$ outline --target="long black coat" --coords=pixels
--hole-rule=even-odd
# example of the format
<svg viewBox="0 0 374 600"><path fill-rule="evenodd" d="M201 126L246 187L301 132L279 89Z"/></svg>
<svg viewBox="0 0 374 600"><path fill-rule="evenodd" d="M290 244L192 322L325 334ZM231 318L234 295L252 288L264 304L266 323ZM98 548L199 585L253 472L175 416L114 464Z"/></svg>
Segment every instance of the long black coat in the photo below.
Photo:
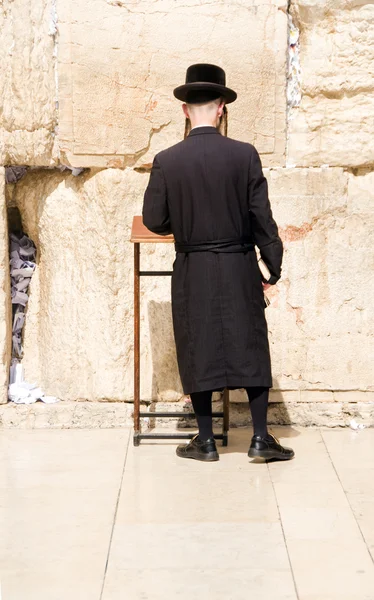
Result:
<svg viewBox="0 0 374 600"><path fill-rule="evenodd" d="M143 206L143 221L146 227L157 234L173 234L177 243L191 243L249 236L258 247L272 275L270 283L274 284L280 278L283 248L269 202L267 181L263 174L259 154L253 145L222 136L214 126L201 126L191 130L187 138L155 156ZM172 309L174 333L180 377L185 394L206 390L236 389L251 386L272 386L271 365L262 281L255 252L250 250L243 253L217 252L208 251L184 253L177 252L173 265L172 286Z"/></svg>

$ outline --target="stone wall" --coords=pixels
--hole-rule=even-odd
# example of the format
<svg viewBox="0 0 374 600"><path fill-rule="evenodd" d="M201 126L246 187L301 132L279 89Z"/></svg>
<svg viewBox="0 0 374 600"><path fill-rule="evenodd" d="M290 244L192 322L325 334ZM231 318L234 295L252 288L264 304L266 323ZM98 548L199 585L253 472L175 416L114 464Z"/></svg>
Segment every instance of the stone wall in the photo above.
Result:
<svg viewBox="0 0 374 600"><path fill-rule="evenodd" d="M374 21L374 4L347 0L254 0L180 1L70 0L5 0L0 8L1 56L0 165L28 165L28 172L19 182L5 185L8 205L19 207L25 229L38 247L38 265L31 284L24 340L25 377L73 406L75 401L131 402L133 393L133 331L132 326L133 248L129 240L133 214L139 215L154 153L182 139L184 122L180 104L172 95L173 88L184 81L186 67L193 62L213 62L226 68L228 84L238 91L238 101L229 106L229 136L255 144L261 155L274 213L285 248L283 277L269 293L271 304L267 311L272 358L274 386L271 397L275 422L287 422L282 406L288 406L291 423L344 424L344 415L359 414L366 423L372 423L374 387L372 379L374 320L373 242L374 162L371 135L373 119L373 46L370 42ZM142 278L141 399L167 405L183 397L177 370L171 320L170 279ZM164 244L142 248L142 267L169 269L173 260L173 246ZM8 350L9 324L5 319L7 294L0 295L0 318ZM9 356L6 350L0 385L4 398ZM69 169L60 171L61 165L87 168L76 177ZM238 390L231 395L233 401L242 402L245 396ZM5 260L0 280L8 286ZM7 227L4 212L0 237ZM3 233L3 255L6 251L6 238Z"/></svg>
<svg viewBox="0 0 374 600"><path fill-rule="evenodd" d="M56 66L54 0L2 0L0 7L0 164L51 165L59 163L59 153L55 138L57 121Z"/></svg>
<svg viewBox="0 0 374 600"><path fill-rule="evenodd" d="M374 167L374 148L372 142L372 125L374 121L374 46L372 42L374 34L374 3L363 0L299 0L291 2L290 13L300 32L300 61L302 73L302 101L290 120L288 132L289 136L288 161L293 164L306 167L326 164L330 166L357 167Z"/></svg>
<svg viewBox="0 0 374 600"><path fill-rule="evenodd" d="M238 91L238 99L230 112L230 135L256 144L268 164L284 164L286 99L284 92L287 50L287 19L284 0L246 1L225 0L210 2L198 0L179 1L171 0L142 0L132 1L62 0L58 3L59 35L58 45L59 83L59 142L62 156L76 166L140 166L149 164L157 151L181 140L184 128L181 109L171 90L184 81L186 66L196 62L223 63L228 75L228 82Z"/></svg>

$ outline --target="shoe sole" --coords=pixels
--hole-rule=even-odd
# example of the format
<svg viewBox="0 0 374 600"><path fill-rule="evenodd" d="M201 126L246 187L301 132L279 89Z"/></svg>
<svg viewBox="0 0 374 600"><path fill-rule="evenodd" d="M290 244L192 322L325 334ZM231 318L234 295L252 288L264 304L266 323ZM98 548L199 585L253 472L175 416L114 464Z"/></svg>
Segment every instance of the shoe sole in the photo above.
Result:
<svg viewBox="0 0 374 600"><path fill-rule="evenodd" d="M204 462L211 462L218 461L219 457L218 453L214 453L208 454L204 456L199 457L185 454L184 453L180 453L176 451L177 456L182 458L186 458L203 461Z"/></svg>
<svg viewBox="0 0 374 600"><path fill-rule="evenodd" d="M265 450L249 449L248 454L249 458L263 458L268 459L277 458L281 460L289 460L293 458L294 457L294 453L290 455L286 455L270 450Z"/></svg>

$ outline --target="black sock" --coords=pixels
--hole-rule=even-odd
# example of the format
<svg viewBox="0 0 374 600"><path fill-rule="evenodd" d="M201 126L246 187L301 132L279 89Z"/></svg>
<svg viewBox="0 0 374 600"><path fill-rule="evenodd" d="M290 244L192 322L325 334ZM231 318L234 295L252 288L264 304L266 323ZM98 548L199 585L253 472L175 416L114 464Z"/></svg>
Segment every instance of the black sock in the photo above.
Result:
<svg viewBox="0 0 374 600"><path fill-rule="evenodd" d="M212 408L212 391L204 391L192 393L190 395L196 418L199 430L199 438L204 441L213 437Z"/></svg>
<svg viewBox="0 0 374 600"><path fill-rule="evenodd" d="M269 393L269 388L257 386L255 387L250 387L246 388L252 417L253 431L254 435L259 435L262 437L269 437L267 426L267 416Z"/></svg>

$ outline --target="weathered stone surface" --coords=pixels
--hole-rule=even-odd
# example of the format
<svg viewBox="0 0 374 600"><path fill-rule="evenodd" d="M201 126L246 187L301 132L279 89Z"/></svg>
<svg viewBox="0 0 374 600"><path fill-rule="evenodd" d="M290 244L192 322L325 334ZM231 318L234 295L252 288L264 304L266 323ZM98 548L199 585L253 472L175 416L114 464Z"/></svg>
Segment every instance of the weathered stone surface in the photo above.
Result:
<svg viewBox="0 0 374 600"><path fill-rule="evenodd" d="M374 320L371 304L368 300L374 293L373 269L374 265L374 251L371 232L373 228L374 172L355 176L338 168L330 169L316 168L312 169L275 169L267 172L274 215L278 223L285 248L284 265L281 279L275 287L267 292L272 304L266 309L272 357L274 388L282 390L374 390L372 376ZM243 392L236 392L235 399L247 400Z"/></svg>
<svg viewBox="0 0 374 600"><path fill-rule="evenodd" d="M11 403L0 406L0 428L40 429L45 428L50 429L109 428L128 427L133 424L133 404L124 402L84 402L64 401L50 406L40 402L30 405L18 405ZM348 427L352 418L368 426L374 426L374 402L361 400L356 401L316 402L311 399L307 402L270 402L268 416L268 425L299 425L311 427ZM177 419L151 419L152 423L147 424L147 420L143 419L143 432L147 431L150 424L150 431L166 429L172 431L192 427L196 432L196 420L181 417ZM252 434L250 413L246 404L234 402L230 407L230 428L249 426L248 437ZM182 403L157 403L157 411L190 411L192 407L183 401ZM213 406L214 410L222 410L222 404L217 401ZM216 420L215 430L220 431L222 421ZM142 405L142 410L147 408Z"/></svg>
<svg viewBox="0 0 374 600"><path fill-rule="evenodd" d="M362 397L355 402L345 401L341 398L339 402L321 402L310 397L308 402L282 401L270 401L268 412L268 425L301 425L311 427L348 427L352 419L369 427L374 426L374 401L369 399L365 401ZM250 427L249 436L252 431L252 423L250 411L247 403L233 401L230 405L230 428L246 426ZM161 417L150 419L151 428L169 429L173 427L178 430L189 427L196 428L196 420L188 418L166 419ZM190 406L178 403L178 405L160 402L152 409L162 412L178 410L187 412L191 410ZM223 420L215 419L214 428L217 432L221 431ZM216 411L222 410L222 402L215 402L212 409ZM364 393L370 397L370 392ZM270 398L275 397L272 392Z"/></svg>
<svg viewBox="0 0 374 600"><path fill-rule="evenodd" d="M7 212L5 198L5 169L0 166L0 403L7 403L7 393L9 366L11 347L11 318L10 295L10 284L9 267L8 244L7 217Z"/></svg>
<svg viewBox="0 0 374 600"><path fill-rule="evenodd" d="M274 387L283 389L346 390L374 390L371 374L373 354L374 316L369 298L374 294L373 268L374 264L374 250L372 242L373 214L371 207L374 197L374 173L351 175L339 168L331 169L279 169L268 172L270 196L285 248L284 268L282 278L274 289L268 292L273 304L267 310L273 367Z"/></svg>
<svg viewBox="0 0 374 600"><path fill-rule="evenodd" d="M59 137L63 160L77 166L104 166L119 167L149 164L157 151L181 140L183 136L184 120L180 102L173 97L173 88L184 82L186 67L195 62L211 62L222 65L227 73L227 84L238 91L238 100L229 107L230 136L253 142L264 157L264 164L283 164L285 147L285 80L287 35L287 17L285 13L286 1L259 0L245 3L240 0L209 2L194 0L182 3L166 0L127 2L120 0L101 2L90 0L65 0L59 7Z"/></svg>
<svg viewBox="0 0 374 600"><path fill-rule="evenodd" d="M67 400L131 400L133 396L133 247L129 241L132 216L140 213L148 176L131 170L107 169L77 177L40 170L30 173L15 185L8 185L9 195L21 210L25 228L38 247L38 267L31 284L24 345L26 379L38 382L46 392ZM329 391L374 391L372 376L374 321L369 298L374 295L373 282L369 275L373 269L373 250L371 242L374 173L349 174L342 169L278 169L266 170L273 210L285 247L284 267L281 280L268 294L272 302L267 312L273 369L274 390L281 389L282 401L303 403L329 400ZM183 397L176 362L170 306L170 278L142 278L141 398L145 400L175 401ZM142 245L142 269L170 269L175 254L172 244ZM243 400L242 392L234 392L232 401ZM319 397L307 398L306 391L314 391Z"/></svg>
<svg viewBox="0 0 374 600"><path fill-rule="evenodd" d="M0 428L39 429L74 429L128 427L132 425L133 403L115 402L82 402L66 401L48 405L39 401L30 405L15 404L10 402L6 405L0 407Z"/></svg>
<svg viewBox="0 0 374 600"><path fill-rule="evenodd" d="M353 166L374 165L374 149L372 144L374 116L374 43L374 3L362 0L292 0L290 10L294 24L300 28L301 105L291 109L289 124L288 165L293 166L318 166L322 164L333 166Z"/></svg>
<svg viewBox="0 0 374 600"><path fill-rule="evenodd" d="M336 403L341 406L347 403L351 404L358 403L374 403L374 390L367 391L351 390L340 391L328 390L303 389L293 390L282 390L270 389L269 400L272 403L286 404L285 405L301 403ZM241 403L248 404L248 399L245 390L235 390L230 392L230 401L236 403Z"/></svg>
<svg viewBox="0 0 374 600"><path fill-rule="evenodd" d="M36 381L44 391L65 400L88 399L128 400L133 398L133 246L129 241L133 214L141 214L144 189L150 177L130 170L107 169L96 173L86 173L76 177L69 174L38 170L28 173L19 183L6 186L21 212L24 229L36 244L38 265L31 282L24 340L24 358L25 376L28 381ZM170 279L143 278L141 288L145 301L142 306L142 398L150 399L160 393L169 399L177 399L182 395L176 366L170 310ZM173 244L162 244L142 249L142 266L156 265L166 269L171 267L174 250ZM153 258L157 254L157 264Z"/></svg>
<svg viewBox="0 0 374 600"><path fill-rule="evenodd" d="M0 164L49 165L55 164L59 152L55 146L56 108L55 103L57 99L56 94L55 45L56 25L55 4L54 0L4 0L0 6Z"/></svg>

